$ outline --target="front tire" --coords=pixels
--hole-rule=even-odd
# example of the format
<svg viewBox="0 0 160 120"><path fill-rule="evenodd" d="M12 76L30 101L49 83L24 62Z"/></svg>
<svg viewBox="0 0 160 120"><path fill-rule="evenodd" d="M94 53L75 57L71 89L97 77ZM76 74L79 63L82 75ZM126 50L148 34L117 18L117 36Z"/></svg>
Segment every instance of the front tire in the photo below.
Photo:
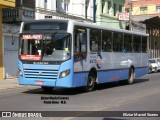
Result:
<svg viewBox="0 0 160 120"><path fill-rule="evenodd" d="M133 84L134 78L134 72L133 68L130 68L129 70L128 77L127 84Z"/></svg>
<svg viewBox="0 0 160 120"><path fill-rule="evenodd" d="M87 85L86 87L85 85L85 91L88 92L93 91L93 90L95 86L96 79L96 75L92 72L90 72L88 76Z"/></svg>

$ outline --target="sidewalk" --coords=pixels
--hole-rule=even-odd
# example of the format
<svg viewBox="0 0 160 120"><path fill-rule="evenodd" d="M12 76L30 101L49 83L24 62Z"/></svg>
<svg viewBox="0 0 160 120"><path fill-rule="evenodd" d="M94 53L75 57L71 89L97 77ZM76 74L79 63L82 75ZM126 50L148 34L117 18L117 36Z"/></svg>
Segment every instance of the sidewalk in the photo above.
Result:
<svg viewBox="0 0 160 120"><path fill-rule="evenodd" d="M8 89L18 88L21 87L18 83L18 78L10 78L12 79L8 79L0 80L0 91L2 91Z"/></svg>

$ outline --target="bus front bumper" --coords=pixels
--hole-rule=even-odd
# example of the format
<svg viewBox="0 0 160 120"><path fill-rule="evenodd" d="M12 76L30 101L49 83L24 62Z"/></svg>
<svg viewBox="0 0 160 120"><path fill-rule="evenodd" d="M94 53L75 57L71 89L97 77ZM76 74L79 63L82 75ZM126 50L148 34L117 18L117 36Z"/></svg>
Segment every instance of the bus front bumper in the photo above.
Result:
<svg viewBox="0 0 160 120"><path fill-rule="evenodd" d="M68 88L73 87L73 84L71 75L66 76L65 78L53 79L39 79L27 78L19 77L19 85L24 85L37 86L41 86L56 87L64 87Z"/></svg>

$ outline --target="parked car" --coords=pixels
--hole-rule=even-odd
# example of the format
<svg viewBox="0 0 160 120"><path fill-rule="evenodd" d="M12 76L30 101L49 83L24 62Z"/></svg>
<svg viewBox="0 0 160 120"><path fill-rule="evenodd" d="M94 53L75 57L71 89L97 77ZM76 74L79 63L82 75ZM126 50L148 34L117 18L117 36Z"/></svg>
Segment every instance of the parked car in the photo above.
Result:
<svg viewBox="0 0 160 120"><path fill-rule="evenodd" d="M157 59L149 59L149 73L154 72L156 72L160 70L160 65L159 60L157 63Z"/></svg>

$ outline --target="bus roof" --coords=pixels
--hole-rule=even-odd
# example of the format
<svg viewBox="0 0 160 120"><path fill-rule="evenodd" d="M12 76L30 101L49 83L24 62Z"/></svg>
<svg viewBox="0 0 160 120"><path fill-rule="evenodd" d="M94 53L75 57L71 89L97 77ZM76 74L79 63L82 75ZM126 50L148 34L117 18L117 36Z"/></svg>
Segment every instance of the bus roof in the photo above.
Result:
<svg viewBox="0 0 160 120"><path fill-rule="evenodd" d="M123 29L109 28L111 27L104 26L106 27L98 25L94 23L91 23L81 22L73 20L69 20L70 23L71 21L74 25L78 25L87 27L91 28L102 29L112 31L125 33L132 34L141 35L145 36L149 36L149 34L145 33L143 33L132 31L127 30Z"/></svg>
<svg viewBox="0 0 160 120"><path fill-rule="evenodd" d="M145 36L149 36L149 34L143 33L132 31L127 30L123 29L109 28L111 27L104 26L106 27L98 25L95 23L89 23L76 20L66 20L52 19L42 19L40 20L35 20L24 22L25 23L29 23L40 22L44 23L42 22L55 22L53 21L62 22L68 22L74 25L82 26L91 28L102 29L112 31L125 33L132 34L141 35Z"/></svg>

